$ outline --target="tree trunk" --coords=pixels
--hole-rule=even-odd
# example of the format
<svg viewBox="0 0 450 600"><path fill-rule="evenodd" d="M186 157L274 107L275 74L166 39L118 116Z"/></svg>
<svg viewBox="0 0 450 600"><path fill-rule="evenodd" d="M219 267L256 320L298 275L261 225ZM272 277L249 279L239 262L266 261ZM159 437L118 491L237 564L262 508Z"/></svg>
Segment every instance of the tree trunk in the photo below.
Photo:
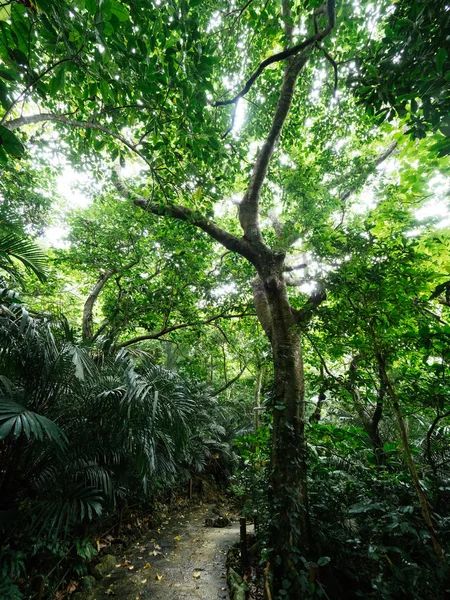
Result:
<svg viewBox="0 0 450 600"><path fill-rule="evenodd" d="M89 294L83 308L82 323L82 336L84 342L90 340L94 337L93 324L93 314L94 306L102 289L106 283L116 271L110 269L102 273L97 282Z"/></svg>
<svg viewBox="0 0 450 600"><path fill-rule="evenodd" d="M289 303L285 284L280 271L276 271L262 278L267 304L263 304L270 312L271 331L269 337L272 345L274 369L273 425L269 503L272 520L270 534L270 546L273 550L271 564L273 569L272 576L273 596L282 588L282 580L288 578L292 584L290 589L296 598L301 598L299 583L299 574L301 567L294 549L298 549L299 555L308 558L311 542L308 503L305 422L304 380L300 328ZM267 313L263 310L265 317L263 326L268 326ZM257 314L261 314L261 307L257 307ZM260 285L257 293L262 294Z"/></svg>
<svg viewBox="0 0 450 600"><path fill-rule="evenodd" d="M386 391L384 379L381 375L380 367L378 370L379 374L380 386L378 394L377 403L372 416L361 401L360 393L357 387L356 375L359 357L355 356L350 364L349 377L350 384L349 391L353 399L354 405L363 426L373 447L375 460L378 466L383 466L385 457L384 454L384 445L379 432L379 425L383 412L383 404Z"/></svg>
<svg viewBox="0 0 450 600"><path fill-rule="evenodd" d="M326 400L326 385L324 379L324 369L321 363L320 369L320 373L322 382L320 388L319 392L318 399L315 409L309 418L309 422L312 423L318 424L321 418L322 414L322 407Z"/></svg>
<svg viewBox="0 0 450 600"><path fill-rule="evenodd" d="M424 522L429 532L432 543L436 556L440 562L444 562L444 554L436 533L431 517L427 499L424 491L421 485L411 451L408 438L406 425L401 411L397 394L387 373L385 359L380 353L377 357L379 365L379 371L386 389L391 399L399 430L404 455L413 483L419 503Z"/></svg>
<svg viewBox="0 0 450 600"><path fill-rule="evenodd" d="M257 376L255 382L254 403L255 421L254 419L255 425L255 432L258 430L261 424L260 411L260 401L262 381L263 373L263 369L262 365L258 365L258 371Z"/></svg>

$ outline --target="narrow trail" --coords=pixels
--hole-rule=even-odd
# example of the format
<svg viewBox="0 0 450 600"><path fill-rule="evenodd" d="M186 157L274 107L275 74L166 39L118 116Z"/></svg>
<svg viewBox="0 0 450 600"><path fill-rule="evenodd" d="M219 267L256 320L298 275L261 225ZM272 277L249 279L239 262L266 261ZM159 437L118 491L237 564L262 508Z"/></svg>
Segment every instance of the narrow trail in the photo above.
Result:
<svg viewBox="0 0 450 600"><path fill-rule="evenodd" d="M174 515L167 519L159 529L151 531L120 555L116 554L117 564L106 577L95 586L90 592L75 596L74 600L102 600L109 596L125 600L225 600L229 598L226 586L225 560L228 548L239 540L239 524L235 523L223 528L204 527L205 518L215 517L211 510L214 505L204 505L189 509L183 514Z"/></svg>

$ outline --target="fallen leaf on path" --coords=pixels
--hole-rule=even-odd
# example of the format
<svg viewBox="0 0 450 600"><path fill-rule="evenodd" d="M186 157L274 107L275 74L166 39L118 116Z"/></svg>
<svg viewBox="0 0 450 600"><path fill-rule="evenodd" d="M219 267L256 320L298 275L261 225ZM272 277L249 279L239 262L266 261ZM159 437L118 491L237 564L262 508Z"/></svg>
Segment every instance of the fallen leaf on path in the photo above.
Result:
<svg viewBox="0 0 450 600"><path fill-rule="evenodd" d="M193 573L193 578L197 579L200 578L201 574L201 573L197 571Z"/></svg>
<svg viewBox="0 0 450 600"><path fill-rule="evenodd" d="M134 565L132 565L128 566L128 568L129 570L133 570L135 568Z"/></svg>
<svg viewBox="0 0 450 600"><path fill-rule="evenodd" d="M162 577L162 575L156 574L155 580L156 579L157 581L161 581Z"/></svg>
<svg viewBox="0 0 450 600"><path fill-rule="evenodd" d="M145 584L147 581L147 579L142 579L141 582L141 584Z"/></svg>
<svg viewBox="0 0 450 600"><path fill-rule="evenodd" d="M181 540L181 537L179 535L175 535L173 539L177 541Z"/></svg>
<svg viewBox="0 0 450 600"><path fill-rule="evenodd" d="M131 564L131 561L125 559L121 564L115 566L118 567L123 567L127 566Z"/></svg>
<svg viewBox="0 0 450 600"><path fill-rule="evenodd" d="M147 562L144 566L143 568L146 569L150 568L151 566L150 562Z"/></svg>

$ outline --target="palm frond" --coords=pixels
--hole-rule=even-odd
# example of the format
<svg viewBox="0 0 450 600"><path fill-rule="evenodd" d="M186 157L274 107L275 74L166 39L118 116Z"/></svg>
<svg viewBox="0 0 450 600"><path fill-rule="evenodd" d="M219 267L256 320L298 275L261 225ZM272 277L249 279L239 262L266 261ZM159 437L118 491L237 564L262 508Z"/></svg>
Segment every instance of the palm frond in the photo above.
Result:
<svg viewBox="0 0 450 600"><path fill-rule="evenodd" d="M46 280L46 257L43 251L31 240L22 233L11 230L0 231L0 267L17 277L17 272L15 268L14 259L22 263L26 268L34 273L38 278L42 282Z"/></svg>
<svg viewBox="0 0 450 600"><path fill-rule="evenodd" d="M57 444L61 447L66 446L67 439L63 431L51 420L27 409L21 405L9 399L0 397L0 440L4 440L9 436L16 440L20 435L24 434L27 439L34 438L41 441L46 437Z"/></svg>

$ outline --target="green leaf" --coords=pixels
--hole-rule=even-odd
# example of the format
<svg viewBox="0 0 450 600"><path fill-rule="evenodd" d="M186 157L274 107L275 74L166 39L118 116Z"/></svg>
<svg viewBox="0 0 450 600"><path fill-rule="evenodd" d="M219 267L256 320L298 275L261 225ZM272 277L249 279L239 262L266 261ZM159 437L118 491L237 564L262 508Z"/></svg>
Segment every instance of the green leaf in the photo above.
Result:
<svg viewBox="0 0 450 600"><path fill-rule="evenodd" d="M8 89L4 82L0 80L0 103L6 111L9 107L11 103L10 102L7 95L8 91Z"/></svg>
<svg viewBox="0 0 450 600"><path fill-rule="evenodd" d="M9 5L0 8L0 21L8 21L10 18L11 10L11 6Z"/></svg>
<svg viewBox="0 0 450 600"><path fill-rule="evenodd" d="M442 75L443 70L443 66L447 58L448 54L446 49L444 48L440 48L436 54L435 59L437 71L439 75Z"/></svg>
<svg viewBox="0 0 450 600"><path fill-rule="evenodd" d="M318 566L324 566L330 563L330 557L326 556L321 556L318 560L317 562Z"/></svg>
<svg viewBox="0 0 450 600"><path fill-rule="evenodd" d="M97 0L85 0L85 6L87 10L91 16L94 16L97 10L97 4L98 4Z"/></svg>
<svg viewBox="0 0 450 600"><path fill-rule="evenodd" d="M446 137L450 137L450 115L446 116L443 120L442 118L439 129Z"/></svg>
<svg viewBox="0 0 450 600"><path fill-rule="evenodd" d="M7 399L0 399L0 421L4 421L0 427L0 440L4 439L11 433L14 426L14 438L19 437L22 433L29 439L33 437L41 441L46 436L52 441L56 442L59 446L64 446L66 442L65 434L61 430L54 422L44 416L28 410L23 406L17 403Z"/></svg>
<svg viewBox="0 0 450 600"><path fill-rule="evenodd" d="M103 100L106 102L109 100L110 96L110 91L109 86L106 81L102 80L99 83L100 92Z"/></svg>
<svg viewBox="0 0 450 600"><path fill-rule="evenodd" d="M129 15L127 10L125 6L115 0L111 0L110 8L111 12L111 14L117 17L119 21L124 22L128 20L129 19Z"/></svg>
<svg viewBox="0 0 450 600"><path fill-rule="evenodd" d="M55 75L50 84L49 89L52 96L56 95L59 91L63 89L65 85L65 81L66 65L64 64L60 64L55 71Z"/></svg>
<svg viewBox="0 0 450 600"><path fill-rule="evenodd" d="M23 145L19 139L15 134L4 127L5 126L0 125L0 145L6 152L8 154L17 158L20 158L24 155L25 149Z"/></svg>
<svg viewBox="0 0 450 600"><path fill-rule="evenodd" d="M13 71L12 69L0 68L0 78L4 79L8 81L15 81L18 77L18 75L17 71Z"/></svg>
<svg viewBox="0 0 450 600"><path fill-rule="evenodd" d="M19 50L26 55L28 54L28 49L30 30L30 23L28 17L25 16L26 12L26 7L18 4L13 4L11 10L11 17L12 21L11 32L16 38Z"/></svg>

